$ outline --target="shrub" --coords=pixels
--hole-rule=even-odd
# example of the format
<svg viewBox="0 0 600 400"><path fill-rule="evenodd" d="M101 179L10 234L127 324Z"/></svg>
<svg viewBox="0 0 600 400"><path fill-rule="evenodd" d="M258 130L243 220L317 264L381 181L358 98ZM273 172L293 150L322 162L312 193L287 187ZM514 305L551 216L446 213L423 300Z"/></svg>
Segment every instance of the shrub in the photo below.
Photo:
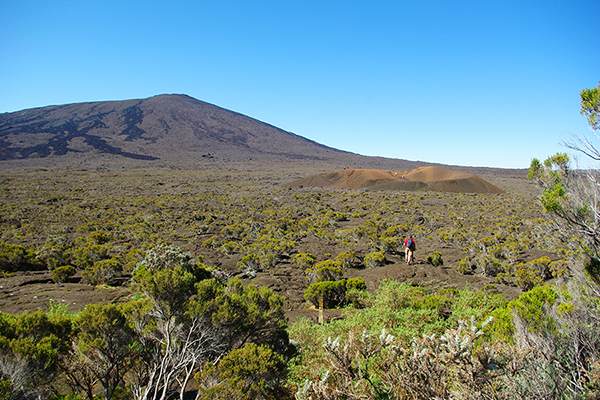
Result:
<svg viewBox="0 0 600 400"><path fill-rule="evenodd" d="M260 261L259 257L255 254L249 254L245 256L237 263L238 268L244 270L247 274L249 270L250 271L256 272L260 265Z"/></svg>
<svg viewBox="0 0 600 400"><path fill-rule="evenodd" d="M316 263L313 268L310 268L305 271L309 283L314 283L326 281L336 281L342 277L343 273L340 262L331 260L327 260Z"/></svg>
<svg viewBox="0 0 600 400"><path fill-rule="evenodd" d="M91 267L95 262L109 258L109 248L104 245L96 244L92 242L84 242L83 246L79 247L71 248L68 252L71 258L73 264L81 269Z"/></svg>
<svg viewBox="0 0 600 400"><path fill-rule="evenodd" d="M346 284L346 288L348 289L352 289L365 290L367 287L365 282L363 278L359 277L355 277L357 278L353 278L347 279Z"/></svg>
<svg viewBox="0 0 600 400"><path fill-rule="evenodd" d="M383 251L377 251L369 253L364 257L364 262L367 267L371 267L372 268L381 266L385 264L386 260L386 258Z"/></svg>
<svg viewBox="0 0 600 400"><path fill-rule="evenodd" d="M346 280L343 279L338 281L324 281L311 284L304 294L304 298L312 303L315 307L319 307L319 300L323 298L323 306L326 308L332 308L337 306L345 301L346 284Z"/></svg>
<svg viewBox="0 0 600 400"><path fill-rule="evenodd" d="M343 251L339 253L336 257L336 261L340 262L341 266L344 268L348 268L352 267L356 259L356 252L353 250L346 250L348 251Z"/></svg>
<svg viewBox="0 0 600 400"><path fill-rule="evenodd" d="M435 251L431 254L430 254L426 257L426 261L427 263L437 267L443 265L443 261L442 256L440 252Z"/></svg>
<svg viewBox="0 0 600 400"><path fill-rule="evenodd" d="M469 258L465 256L465 258L461 260L458 262L457 271L462 274L471 274L473 271L473 266L472 266Z"/></svg>
<svg viewBox="0 0 600 400"><path fill-rule="evenodd" d="M57 268L52 271L52 280L56 283L62 283L66 281L70 277L76 274L76 269L74 266L70 265L65 265L67 266L62 266Z"/></svg>
<svg viewBox="0 0 600 400"><path fill-rule="evenodd" d="M184 270L192 273L196 268L197 265L191 254L182 251L182 249L178 246L170 244L160 244L155 246L147 252L144 259L138 264L138 268L143 266L150 272L163 269L172 269L178 266Z"/></svg>
<svg viewBox="0 0 600 400"><path fill-rule="evenodd" d="M237 242L233 241L227 241L222 244L220 248L222 252L228 255L234 254L235 253L239 250L240 246Z"/></svg>
<svg viewBox="0 0 600 400"><path fill-rule="evenodd" d="M554 261L549 264L549 267L551 272L554 277L560 278L564 278L568 276L569 275L569 271L568 266L566 262L562 260L557 260L559 261Z"/></svg>
<svg viewBox="0 0 600 400"><path fill-rule="evenodd" d="M4 243L0 243L0 270L7 272L12 272L22 270L26 270L39 269L43 267L35 258L35 251L26 249L23 245L15 245Z"/></svg>
<svg viewBox="0 0 600 400"><path fill-rule="evenodd" d="M294 262L297 266L303 270L307 270L307 269L312 267L315 263L315 258L312 254L308 253L298 253L292 258L292 262Z"/></svg>
<svg viewBox="0 0 600 400"><path fill-rule="evenodd" d="M384 252L388 252L393 254L398 252L398 248L401 244L401 238L397 237L393 237L385 236L380 238L379 246L380 250Z"/></svg>
<svg viewBox="0 0 600 400"><path fill-rule="evenodd" d="M365 290L356 288L349 288L347 284L347 289L345 293L345 299L346 303L357 309L363 309L367 307L371 306L371 297L370 293Z"/></svg>
<svg viewBox="0 0 600 400"><path fill-rule="evenodd" d="M248 343L242 348L233 350L222 359L218 365L219 375L222 381L226 382L225 389L228 393L230 398L247 399L268 398L272 398L275 393L280 391L287 371L286 364L281 355L274 352L268 347L252 343Z"/></svg>
<svg viewBox="0 0 600 400"><path fill-rule="evenodd" d="M107 243L109 240L109 236L103 231L97 230L90 233L89 238L96 244L101 245Z"/></svg>
<svg viewBox="0 0 600 400"><path fill-rule="evenodd" d="M122 270L122 265L117 259L112 258L95 262L91 267L87 267L82 273L83 278L89 283L95 286L102 284L110 285L115 283L116 278L120 277Z"/></svg>

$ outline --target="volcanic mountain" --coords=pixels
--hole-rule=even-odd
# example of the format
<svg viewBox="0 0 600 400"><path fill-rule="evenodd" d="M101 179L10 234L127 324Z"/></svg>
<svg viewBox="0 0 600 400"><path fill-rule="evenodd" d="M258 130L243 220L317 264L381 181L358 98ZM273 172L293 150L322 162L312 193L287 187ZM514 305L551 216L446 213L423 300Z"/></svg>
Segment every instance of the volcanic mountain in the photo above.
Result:
<svg viewBox="0 0 600 400"><path fill-rule="evenodd" d="M183 95L160 95L144 99L82 103L44 107L0 114L0 161L19 160L36 161L44 160L51 165L66 165L96 159L126 165L160 166L177 165L192 166L210 160L222 163L251 161L260 162L304 160L309 162L320 161L334 162L343 165L367 165L368 161L387 160L375 157L368 157L334 149L241 114ZM414 167L416 163L395 159L395 164L405 168Z"/></svg>
<svg viewBox="0 0 600 400"><path fill-rule="evenodd" d="M236 112L183 95L157 95L146 99L81 103L50 106L0 114L0 169L24 168L107 168L111 169L132 168L203 168L227 170L260 168L277 171L280 176L283 168L299 177L309 173L321 172L346 167L402 171L439 164L361 155L332 148ZM520 170L468 167L459 167L463 171L498 176L523 176L524 172ZM403 182L382 182L381 184L407 188L411 185L421 187L422 181L416 179ZM435 188L437 183L427 182L428 187Z"/></svg>
<svg viewBox="0 0 600 400"><path fill-rule="evenodd" d="M395 171L364 169L345 169L341 171L315 175L289 183L289 187L324 187L346 189L394 190L414 191L419 190L430 190L444 192L477 193L490 193L499 194L505 191L471 173L453 170L435 166L427 166L405 171Z"/></svg>

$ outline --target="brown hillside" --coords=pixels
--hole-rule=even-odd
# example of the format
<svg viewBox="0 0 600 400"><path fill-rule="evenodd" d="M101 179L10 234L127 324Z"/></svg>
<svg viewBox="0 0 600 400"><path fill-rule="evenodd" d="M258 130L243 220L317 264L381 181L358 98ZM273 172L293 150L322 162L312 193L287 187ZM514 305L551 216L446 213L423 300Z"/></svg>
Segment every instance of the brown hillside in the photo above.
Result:
<svg viewBox="0 0 600 400"><path fill-rule="evenodd" d="M219 170L268 170L291 179L338 169L348 165L355 169L366 168L397 171L413 169L419 166L433 166L438 164L397 159L365 156L332 148L244 115L183 95L160 95L144 99L80 103L50 106L0 114L0 169L43 168L111 169L148 168L215 168ZM464 170L480 175L514 177L524 177L527 171L492 168L459 167ZM419 180L411 182L394 182L404 190L417 190L424 187ZM360 187L389 182L385 177L366 177ZM312 186L329 186L326 182L315 182Z"/></svg>
<svg viewBox="0 0 600 400"><path fill-rule="evenodd" d="M413 191L418 190L430 190L444 192L471 193L489 193L498 194L505 193L503 190L471 173L432 166L428 166L406 171L393 171L369 169L347 169L342 171L316 175L294 181L288 185L294 187L323 187L345 189L397 190Z"/></svg>
<svg viewBox="0 0 600 400"><path fill-rule="evenodd" d="M335 149L244 115L183 95L160 95L144 99L82 103L51 106L0 114L0 168L41 167L83 167L88 166L117 167L177 167L196 168L203 166L226 168L236 163L249 163L255 165L297 163L311 165L352 165L356 167L373 164L378 168L415 168L416 162L363 156Z"/></svg>

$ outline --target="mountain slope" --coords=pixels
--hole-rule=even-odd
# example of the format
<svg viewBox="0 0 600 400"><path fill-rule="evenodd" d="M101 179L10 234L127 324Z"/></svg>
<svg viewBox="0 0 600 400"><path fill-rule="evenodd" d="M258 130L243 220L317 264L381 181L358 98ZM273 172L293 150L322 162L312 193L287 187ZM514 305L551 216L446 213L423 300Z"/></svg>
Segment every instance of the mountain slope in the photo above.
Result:
<svg viewBox="0 0 600 400"><path fill-rule="evenodd" d="M27 168L174 168L261 169L276 170L280 175L283 169L289 169L315 172L346 167L358 169L408 170L423 166L440 165L435 163L365 156L332 148L249 117L184 95L159 95L145 99L80 103L44 107L0 114L0 169ZM493 175L524 176L524 170L466 167L459 167L460 170Z"/></svg>
<svg viewBox="0 0 600 400"><path fill-rule="evenodd" d="M251 118L184 95L159 95L148 99L83 103L39 108L10 113L0 114L0 160L8 160L82 154L95 155L111 155L134 160L160 160L173 162L192 161L199 158L224 157L234 162L255 157L270 159L284 158L319 160L347 154Z"/></svg>

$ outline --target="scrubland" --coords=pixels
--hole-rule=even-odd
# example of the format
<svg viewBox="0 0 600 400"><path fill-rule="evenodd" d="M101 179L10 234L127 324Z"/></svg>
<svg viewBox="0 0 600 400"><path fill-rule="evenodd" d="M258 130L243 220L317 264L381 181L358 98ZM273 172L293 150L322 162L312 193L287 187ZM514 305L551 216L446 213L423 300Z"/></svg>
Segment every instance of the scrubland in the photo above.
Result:
<svg viewBox="0 0 600 400"><path fill-rule="evenodd" d="M4 398L41 395L57 398L170 398L193 394L200 398L548 398L557 393L597 393L599 365L575 366L571 363L560 325L585 307L588 298L564 302L553 288L570 276L568 265L579 262L574 246L563 241L537 201L537 189L525 180L513 178L488 178L508 193L495 195L431 192L407 192L325 189L293 189L285 185L295 177L281 177L276 171L160 170L97 171L75 170L1 171L0 216L1 311L2 387ZM410 234L417 240L416 263L405 265L403 241ZM540 358L531 342L538 337L555 346ZM316 324L320 299L324 303L325 325ZM581 341L592 341L591 334L581 332ZM551 318L541 310L555 310Z"/></svg>

